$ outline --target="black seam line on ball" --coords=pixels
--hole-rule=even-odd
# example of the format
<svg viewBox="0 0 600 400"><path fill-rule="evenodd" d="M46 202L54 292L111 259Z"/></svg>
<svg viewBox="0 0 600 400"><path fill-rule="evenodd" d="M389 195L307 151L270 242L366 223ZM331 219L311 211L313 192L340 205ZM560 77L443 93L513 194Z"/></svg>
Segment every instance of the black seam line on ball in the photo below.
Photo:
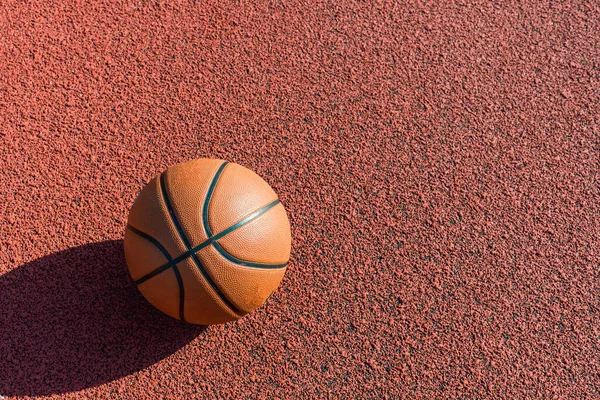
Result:
<svg viewBox="0 0 600 400"><path fill-rule="evenodd" d="M163 254L167 259L169 263L173 261L170 255L166 249L162 245L158 240L147 234L128 224L127 227L129 229L134 233L150 242L156 246ZM184 291L183 282L179 271L176 265L173 268L176 278L178 282L180 295L179 314L181 320L185 323L184 312ZM162 271L155 270L156 274L150 274L134 282L138 285L148 279Z"/></svg>
<svg viewBox="0 0 600 400"><path fill-rule="evenodd" d="M170 201L168 194L166 190L165 178L166 172L163 172L160 176L160 180L159 180L161 191L162 197L164 201L170 216L171 220L175 226L180 236L184 242L189 251L190 246L175 215L172 207ZM183 281L179 271L176 265L178 263L173 263L173 269L178 283L179 291L179 315L181 320L185 322L184 315L185 294L184 289ZM173 259L168 262L174 261Z"/></svg>
<svg viewBox="0 0 600 400"><path fill-rule="evenodd" d="M216 243L215 241L221 238L261 215L269 209L276 205L280 201L277 200L251 214L247 217L211 238L200 244L192 249L173 259L164 265L149 273L136 281L134 282L138 285L155 276L176 264L196 253L202 249L212 244ZM283 264L260 264L256 266L250 265L251 267L264 268L280 268L285 267L287 263Z"/></svg>
<svg viewBox="0 0 600 400"><path fill-rule="evenodd" d="M269 209L276 205L280 201L277 200L260 209L250 215L232 226L181 255L173 259L169 257L170 261L164 265L149 273L136 281L134 282L138 284L142 283L169 268L175 265L206 247L212 244L216 244L216 240L221 238L261 215ZM249 266L259 268L280 268L285 267L288 263L280 264L266 264L254 263L257 265L247 265ZM244 265L243 263L253 264L244 261L235 259L237 264ZM225 255L234 258L223 250Z"/></svg>
<svg viewBox="0 0 600 400"><path fill-rule="evenodd" d="M241 314L241 312L225 295L218 287L204 267L194 252L191 252L191 246L180 225L177 219L173 209L168 195L164 176L167 173L163 173L160 178L160 182L162 194L171 219L177 230L180 236L198 269L201 273L205 280L223 302L236 314Z"/></svg>
<svg viewBox="0 0 600 400"><path fill-rule="evenodd" d="M184 260L189 257L194 253L209 245L210 243L209 241L205 241L200 245L191 250L186 252L179 256L171 260L164 265L159 267L136 281L135 282L136 284L140 284L153 277Z"/></svg>
<svg viewBox="0 0 600 400"><path fill-rule="evenodd" d="M215 249L224 257L230 261L238 265L256 268L271 269L275 269L285 267L287 263L272 264L266 263L252 262L236 258L227 252L217 241L220 238L244 225L249 222L257 218L281 202L277 199L253 213L236 224L220 233L221 234L215 236L212 243Z"/></svg>
<svg viewBox="0 0 600 400"><path fill-rule="evenodd" d="M180 273L179 270L175 264L173 268L174 273L176 277L179 287L180 291L179 302L179 316L181 321L186 322L184 316L184 287L182 278Z"/></svg>
<svg viewBox="0 0 600 400"><path fill-rule="evenodd" d="M174 210L171 204L170 199L167 192L165 178L166 173L162 173L160 177L160 184L162 196L164 200L166 206L171 219L181 239L189 252L191 246L178 220L175 215Z"/></svg>
<svg viewBox="0 0 600 400"><path fill-rule="evenodd" d="M217 183L224 169L228 164L228 162L224 162L217 171L214 176L209 187L203 206L202 219L203 217L203 224L207 237L211 238L213 236L212 233L209 222L208 215L210 200L211 198Z"/></svg>
<svg viewBox="0 0 600 400"><path fill-rule="evenodd" d="M214 241L218 240L230 233L245 225L253 220L257 218L273 207L280 203L279 199L277 199L272 202L261 208L252 213L238 222L216 235L211 238Z"/></svg>
<svg viewBox="0 0 600 400"><path fill-rule="evenodd" d="M150 242L156 246L166 258L169 261L173 260L171 256L168 252L162 245L158 240L147 234L128 224L127 227L130 230L134 233Z"/></svg>
<svg viewBox="0 0 600 400"><path fill-rule="evenodd" d="M288 263L271 264L247 261L237 258L230 254L216 241L220 238L218 234L213 238L209 220L209 207L214 190L224 169L228 164L228 162L224 162L217 171L209 187L203 206L203 222L204 228L208 237L213 239L213 246L224 258L238 265L257 268L274 269L285 267ZM220 233L221 237L240 227L261 215L279 203L279 199L276 200L252 214L236 224Z"/></svg>
<svg viewBox="0 0 600 400"><path fill-rule="evenodd" d="M270 264L265 263L251 262L236 258L230 254L224 249L221 246L218 242L213 242L214 247L223 257L232 262L238 265L243 266L262 269L277 269L281 268L286 267L288 263Z"/></svg>

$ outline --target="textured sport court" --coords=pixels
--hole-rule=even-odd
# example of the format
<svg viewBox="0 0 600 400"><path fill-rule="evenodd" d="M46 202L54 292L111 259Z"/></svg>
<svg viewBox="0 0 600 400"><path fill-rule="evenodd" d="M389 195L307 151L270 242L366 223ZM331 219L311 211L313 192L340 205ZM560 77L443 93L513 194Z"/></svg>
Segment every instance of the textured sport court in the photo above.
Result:
<svg viewBox="0 0 600 400"><path fill-rule="evenodd" d="M319 398L396 399L600 398L600 250L600 123L600 5L594 1L372 1L207 2L199 1L1 1L0 5L0 396L25 397L150 399L165 398ZM236 322L206 328L186 325L157 311L141 296L128 274L122 249L128 211L141 188L170 165L202 157L224 159L256 171L274 189L289 215L292 231L292 256L281 285L264 306Z"/></svg>

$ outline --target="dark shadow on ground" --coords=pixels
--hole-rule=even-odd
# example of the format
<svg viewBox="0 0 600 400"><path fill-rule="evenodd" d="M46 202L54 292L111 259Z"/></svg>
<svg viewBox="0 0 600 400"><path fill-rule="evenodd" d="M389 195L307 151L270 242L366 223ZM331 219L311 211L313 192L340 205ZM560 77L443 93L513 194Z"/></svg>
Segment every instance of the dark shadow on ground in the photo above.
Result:
<svg viewBox="0 0 600 400"><path fill-rule="evenodd" d="M38 259L0 277L0 395L46 395L75 391L105 383L136 372L168 356L191 341L204 331L203 327L184 324L157 311L143 298L129 278L124 258L122 241L106 241L73 248Z"/></svg>

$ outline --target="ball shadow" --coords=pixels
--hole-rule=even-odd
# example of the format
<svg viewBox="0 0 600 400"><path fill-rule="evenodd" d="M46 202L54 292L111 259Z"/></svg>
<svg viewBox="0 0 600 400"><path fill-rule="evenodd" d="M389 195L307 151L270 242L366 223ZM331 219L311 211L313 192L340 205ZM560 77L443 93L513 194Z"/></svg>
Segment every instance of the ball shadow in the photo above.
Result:
<svg viewBox="0 0 600 400"><path fill-rule="evenodd" d="M0 395L47 395L75 391L94 386L126 376L153 364L171 354L197 337L206 328L182 323L159 312L146 301L129 278L124 258L122 241L105 241L73 248L47 256L26 264L0 277Z"/></svg>

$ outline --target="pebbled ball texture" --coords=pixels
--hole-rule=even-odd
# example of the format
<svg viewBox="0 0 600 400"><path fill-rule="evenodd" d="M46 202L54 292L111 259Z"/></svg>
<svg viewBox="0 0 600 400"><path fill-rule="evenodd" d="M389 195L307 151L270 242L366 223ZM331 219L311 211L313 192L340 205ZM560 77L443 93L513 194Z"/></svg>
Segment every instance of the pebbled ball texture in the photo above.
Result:
<svg viewBox="0 0 600 400"><path fill-rule="evenodd" d="M276 194L266 182L253 172L239 165L216 159L198 159L170 167L144 187L131 209L125 234L124 247L130 274L144 297L158 309L175 318L201 325L223 323L237 319L262 305L280 283L285 272L290 253L291 243L290 225L285 211Z"/></svg>

